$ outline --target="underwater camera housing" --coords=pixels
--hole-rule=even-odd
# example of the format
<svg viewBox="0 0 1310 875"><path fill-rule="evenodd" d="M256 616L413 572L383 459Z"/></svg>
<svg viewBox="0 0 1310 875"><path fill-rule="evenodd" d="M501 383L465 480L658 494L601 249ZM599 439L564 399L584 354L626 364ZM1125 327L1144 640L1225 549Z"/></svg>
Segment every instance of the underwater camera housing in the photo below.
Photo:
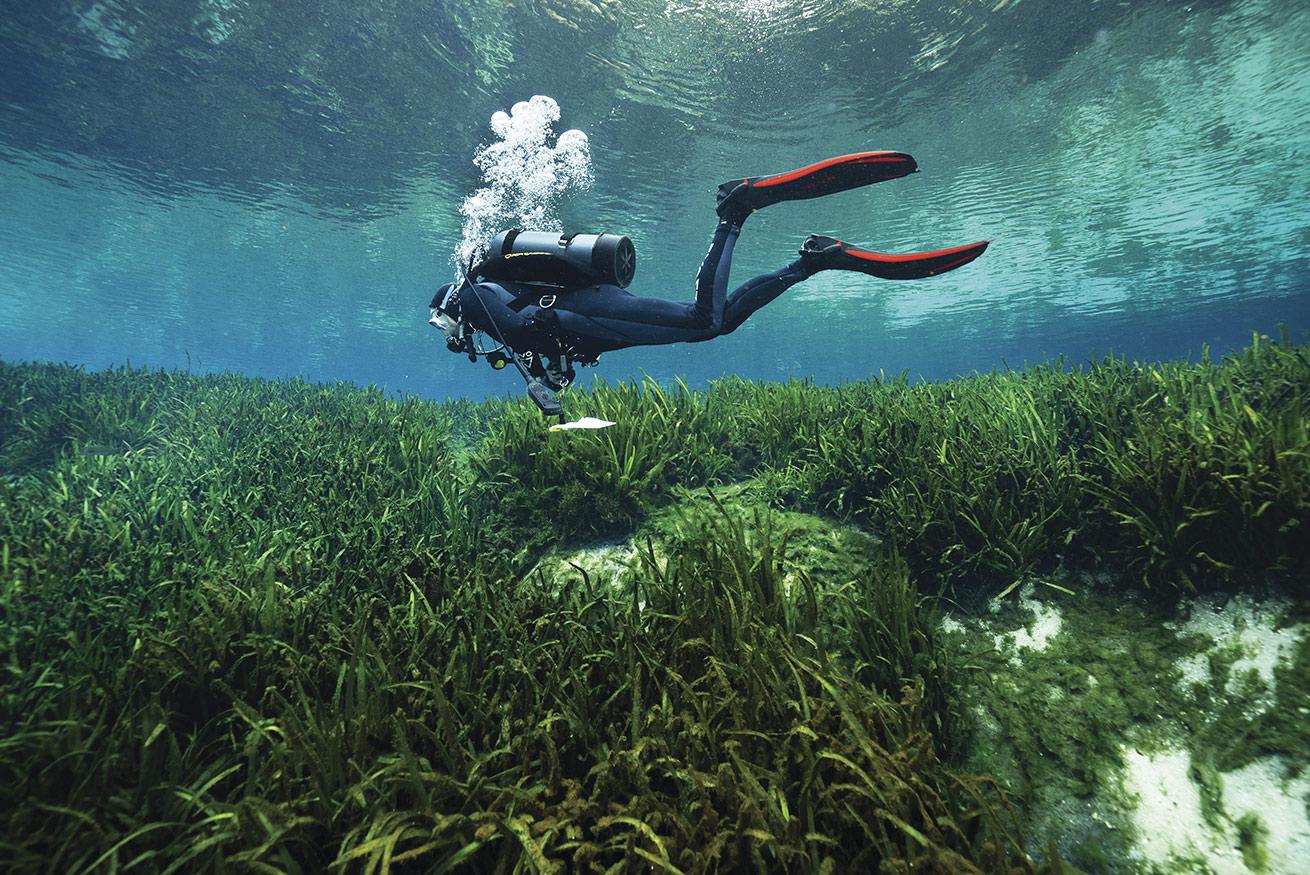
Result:
<svg viewBox="0 0 1310 875"><path fill-rule="evenodd" d="M628 236L612 234L533 232L511 229L497 234L491 241L485 261L475 271L485 279L544 283L567 288L605 283L625 288L633 279L636 266L635 248Z"/></svg>

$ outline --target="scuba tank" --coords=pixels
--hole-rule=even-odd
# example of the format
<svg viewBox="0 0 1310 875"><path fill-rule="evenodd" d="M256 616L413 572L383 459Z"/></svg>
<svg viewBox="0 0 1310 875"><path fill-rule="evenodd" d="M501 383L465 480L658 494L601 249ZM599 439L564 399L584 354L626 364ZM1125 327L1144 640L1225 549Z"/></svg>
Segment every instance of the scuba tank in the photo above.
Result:
<svg viewBox="0 0 1310 875"><path fill-rule="evenodd" d="M485 279L547 284L567 288L607 283L624 288L633 280L636 264L635 248L628 236L612 234L558 234L551 232L533 232L511 229L498 234L491 240L486 259L470 272Z"/></svg>

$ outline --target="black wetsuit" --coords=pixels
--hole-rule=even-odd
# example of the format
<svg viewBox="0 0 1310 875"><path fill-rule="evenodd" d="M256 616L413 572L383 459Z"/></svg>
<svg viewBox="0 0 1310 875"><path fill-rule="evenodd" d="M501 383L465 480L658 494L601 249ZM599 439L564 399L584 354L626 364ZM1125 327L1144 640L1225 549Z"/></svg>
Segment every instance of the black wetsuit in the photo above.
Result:
<svg viewBox="0 0 1310 875"><path fill-rule="evenodd" d="M480 351L466 328L486 333L506 346L516 367L527 362L527 374L556 389L573 380L572 363L593 364L601 353L634 346L704 341L730 333L790 287L823 269L849 270L892 280L920 279L953 270L979 257L989 244L985 241L931 252L896 255L881 254L822 235L810 235L801 246L799 259L778 271L753 278L728 294L728 281L733 250L743 222L754 211L782 201L810 199L908 175L918 170L915 160L906 153L882 150L851 153L779 174L733 179L719 185L715 209L721 220L697 276L695 300L688 302L634 296L613 283L563 289L547 284L503 280L443 285L430 305L436 311L430 321L446 333L448 350L468 354L472 360L483 354L494 367L503 367L508 359L505 350Z"/></svg>
<svg viewBox="0 0 1310 875"><path fill-rule="evenodd" d="M460 288L458 308L468 322L520 353L531 352L553 358L565 355L577 362L590 363L601 353L634 346L704 341L736 330L749 316L812 274L799 259L783 269L756 277L727 294L733 248L741 229L739 224L721 220L697 276L695 301L687 302L636 296L613 284L602 284L561 291L523 283L486 281Z"/></svg>

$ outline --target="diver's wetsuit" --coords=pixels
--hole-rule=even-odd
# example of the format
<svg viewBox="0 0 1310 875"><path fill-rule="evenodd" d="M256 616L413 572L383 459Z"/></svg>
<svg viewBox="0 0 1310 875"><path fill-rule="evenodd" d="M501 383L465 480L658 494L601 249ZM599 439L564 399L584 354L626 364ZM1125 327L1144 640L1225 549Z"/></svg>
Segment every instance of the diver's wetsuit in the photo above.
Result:
<svg viewBox="0 0 1310 875"><path fill-rule="evenodd" d="M572 358L585 361L605 352L633 346L703 341L734 331L750 315L811 274L799 259L781 270L756 277L727 294L733 248L742 228L738 224L721 220L697 275L695 301L687 302L636 296L613 284L601 284L569 290L556 295L529 284L485 281L475 285L480 303L469 299L472 287L464 285L458 303L465 318L484 331L520 351L531 350L553 356L566 351ZM501 338L495 327L501 328L506 336ZM482 307L487 306L494 325Z"/></svg>
<svg viewBox="0 0 1310 875"><path fill-rule="evenodd" d="M780 270L753 278L728 294L732 253L743 223L753 211L782 201L808 199L908 175L918 168L912 157L902 152L872 151L841 156L780 174L731 180L719 186L716 210L721 219L697 276L695 300L686 302L635 296L614 284L587 285L562 290L552 285L504 280L443 285L432 302L433 323L447 333L447 348L471 356L486 355L495 367L503 367L507 357L500 351L480 352L465 329L484 332L505 345L517 367L523 358L531 375L555 390L573 379L570 363L591 364L603 352L636 346L708 340L734 331L751 315L797 283L824 269L855 271L886 279L920 279L953 270L976 259L987 247L987 241L930 252L899 255L880 254L822 235L811 235L800 248L800 258Z"/></svg>

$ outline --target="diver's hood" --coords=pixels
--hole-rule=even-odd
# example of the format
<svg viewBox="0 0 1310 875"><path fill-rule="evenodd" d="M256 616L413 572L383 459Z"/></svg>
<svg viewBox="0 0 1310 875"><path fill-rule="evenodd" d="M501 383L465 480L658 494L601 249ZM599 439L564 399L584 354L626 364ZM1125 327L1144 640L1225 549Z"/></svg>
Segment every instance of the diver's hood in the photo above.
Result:
<svg viewBox="0 0 1310 875"><path fill-rule="evenodd" d="M433 309L429 323L443 331L449 337L454 337L459 334L460 326L458 322L439 309Z"/></svg>
<svg viewBox="0 0 1310 875"><path fill-rule="evenodd" d="M429 305L430 309L439 310L444 313L449 312L454 306L456 302L456 297L454 293L456 287L456 283L447 283L439 288L433 298Z"/></svg>

